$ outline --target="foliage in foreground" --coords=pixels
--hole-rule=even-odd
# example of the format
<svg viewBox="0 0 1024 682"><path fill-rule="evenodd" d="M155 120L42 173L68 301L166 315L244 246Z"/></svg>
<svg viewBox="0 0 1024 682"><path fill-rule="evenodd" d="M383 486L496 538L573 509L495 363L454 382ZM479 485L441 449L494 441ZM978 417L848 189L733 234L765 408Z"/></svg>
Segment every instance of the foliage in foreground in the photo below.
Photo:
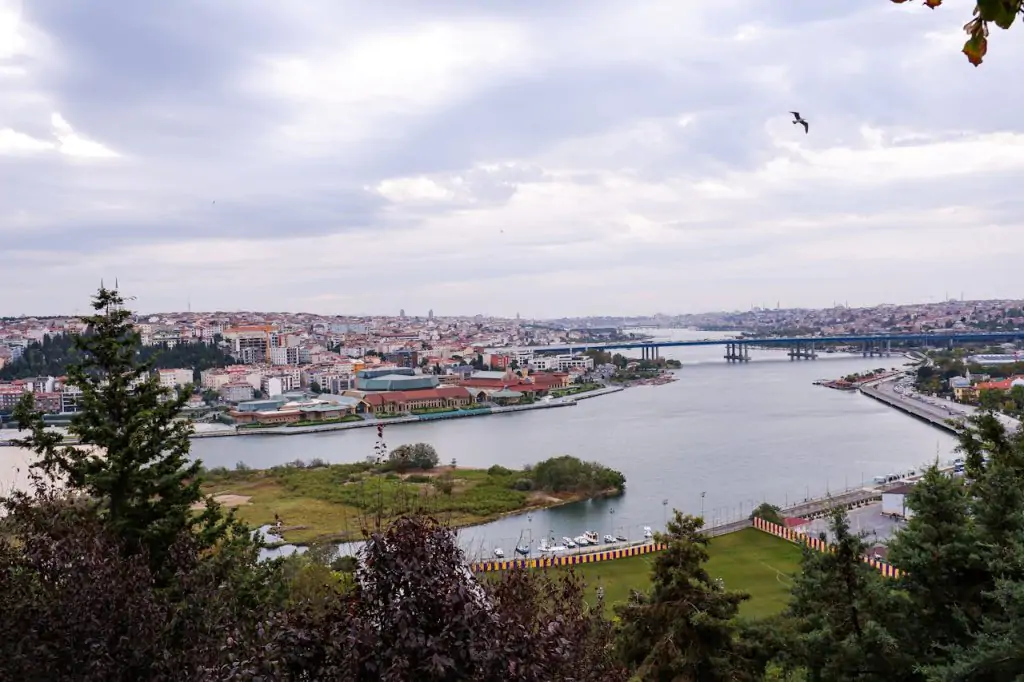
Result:
<svg viewBox="0 0 1024 682"><path fill-rule="evenodd" d="M611 625L582 602L582 584L571 575L556 577L514 570L495 585L478 583L468 571L453 532L426 517L405 518L370 538L354 576L349 579L303 557L259 563L251 545L224 545L212 552L201 551L195 535L184 530L165 554L175 568L170 581L155 574L144 554L124 555L122 544L96 504L41 491L35 497L20 495L8 500L0 554L0 679L121 680L286 680L576 680L585 681L625 680L625 671L613 658Z"/></svg>
<svg viewBox="0 0 1024 682"><path fill-rule="evenodd" d="M1015 21L1018 14L1024 13L1024 0L977 0L973 12L973 18L964 25L964 30L969 36L962 50L972 65L979 66L982 62L987 52L990 25L994 25L1001 29L1009 29ZM934 9L942 5L942 0L924 0L924 5ZM901 4L908 0L890 0L894 3Z"/></svg>

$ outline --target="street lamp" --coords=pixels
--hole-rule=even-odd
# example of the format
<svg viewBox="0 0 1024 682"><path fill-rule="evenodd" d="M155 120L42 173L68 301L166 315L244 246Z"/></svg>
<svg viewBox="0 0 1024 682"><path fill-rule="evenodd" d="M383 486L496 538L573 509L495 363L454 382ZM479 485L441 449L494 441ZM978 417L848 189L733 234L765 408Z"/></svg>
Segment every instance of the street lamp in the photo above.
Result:
<svg viewBox="0 0 1024 682"><path fill-rule="evenodd" d="M611 507L609 511L610 515L610 535L614 535L614 519L615 509Z"/></svg>
<svg viewBox="0 0 1024 682"><path fill-rule="evenodd" d="M667 509L668 499L666 498L662 500L663 510L663 526L667 526Z"/></svg>
<svg viewBox="0 0 1024 682"><path fill-rule="evenodd" d="M702 520L703 520L704 514L704 501L706 493L706 491L702 491L701 494L701 510L700 515Z"/></svg>

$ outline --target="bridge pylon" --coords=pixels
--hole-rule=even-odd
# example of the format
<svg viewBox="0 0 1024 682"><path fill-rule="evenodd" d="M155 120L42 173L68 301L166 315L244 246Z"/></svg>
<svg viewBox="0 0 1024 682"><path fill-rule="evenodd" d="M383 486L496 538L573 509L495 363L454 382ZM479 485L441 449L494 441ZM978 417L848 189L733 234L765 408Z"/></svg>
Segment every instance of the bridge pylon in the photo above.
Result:
<svg viewBox="0 0 1024 682"><path fill-rule="evenodd" d="M725 359L729 362L749 362L749 349L748 344L731 342L726 344L726 350Z"/></svg>
<svg viewBox="0 0 1024 682"><path fill-rule="evenodd" d="M798 342L789 350L788 354L791 360L806 359L816 359L817 355L813 342L807 343L808 344Z"/></svg>

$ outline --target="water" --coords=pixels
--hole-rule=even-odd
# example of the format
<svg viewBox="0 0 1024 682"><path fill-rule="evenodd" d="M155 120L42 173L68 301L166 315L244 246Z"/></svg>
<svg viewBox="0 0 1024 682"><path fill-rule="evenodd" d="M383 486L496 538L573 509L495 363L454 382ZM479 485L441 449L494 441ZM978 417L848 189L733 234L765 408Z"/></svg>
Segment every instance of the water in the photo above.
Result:
<svg viewBox="0 0 1024 682"><path fill-rule="evenodd" d="M813 381L880 367L902 366L903 357L873 358L822 355L817 361L790 361L783 352L752 350L750 364L726 364L722 347L662 349L662 355L683 361L677 382L657 387L634 387L618 393L579 402L576 407L387 427L384 435L390 449L405 443L430 442L445 463L455 458L459 466L486 467L496 464L514 468L566 453L623 471L627 480L627 493L619 498L591 501L515 516L461 532L462 543L475 556L489 556L494 547L502 547L509 558L520 537L575 536L589 529L640 539L643 526L661 527L672 508L704 516L711 524L742 518L763 500L781 505L868 482L875 476L919 467L937 457L948 460L955 445L951 436L867 397L811 385ZM294 460L319 458L332 462L359 462L374 452L375 428L313 434L196 439L191 451L207 465L233 467L239 460L258 469ZM716 336L705 332L672 331L670 337L680 339ZM13 448L0 448L0 458L14 457Z"/></svg>

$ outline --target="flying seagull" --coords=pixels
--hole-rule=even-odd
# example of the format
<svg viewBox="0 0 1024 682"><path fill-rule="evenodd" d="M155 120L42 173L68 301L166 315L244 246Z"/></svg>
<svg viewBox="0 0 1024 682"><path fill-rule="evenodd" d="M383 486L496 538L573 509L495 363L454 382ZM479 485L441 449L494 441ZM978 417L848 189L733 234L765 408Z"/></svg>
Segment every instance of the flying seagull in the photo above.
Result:
<svg viewBox="0 0 1024 682"><path fill-rule="evenodd" d="M803 119L799 113L799 112L793 111L789 112L794 116L793 124L802 124L805 130L805 134L809 132L809 126L807 121Z"/></svg>

